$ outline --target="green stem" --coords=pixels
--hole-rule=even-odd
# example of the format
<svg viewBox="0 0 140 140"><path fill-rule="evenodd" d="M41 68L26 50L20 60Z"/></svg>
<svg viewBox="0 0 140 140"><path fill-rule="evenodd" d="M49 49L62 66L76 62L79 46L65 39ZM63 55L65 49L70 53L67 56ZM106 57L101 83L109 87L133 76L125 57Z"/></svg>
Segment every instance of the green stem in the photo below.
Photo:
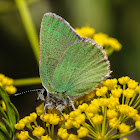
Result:
<svg viewBox="0 0 140 140"><path fill-rule="evenodd" d="M16 9L16 7L14 3L12 2L14 1L4 1L0 3L0 8L1 6L0 10L0 14L4 14L9 13L14 10ZM27 0L27 4L29 5L39 2L39 0Z"/></svg>
<svg viewBox="0 0 140 140"><path fill-rule="evenodd" d="M85 124L81 124L88 129L90 134L91 135L95 137L99 136L94 132L94 131L91 126L86 123L83 123Z"/></svg>
<svg viewBox="0 0 140 140"><path fill-rule="evenodd" d="M140 108L140 104L136 109L138 110Z"/></svg>
<svg viewBox="0 0 140 140"><path fill-rule="evenodd" d="M138 96L138 99L135 103L133 107L136 108L137 104L138 105L140 101L139 97L140 99L140 96Z"/></svg>
<svg viewBox="0 0 140 140"><path fill-rule="evenodd" d="M51 132L52 138L53 140L54 130L54 125L52 123Z"/></svg>
<svg viewBox="0 0 140 140"><path fill-rule="evenodd" d="M44 121L43 120L43 125L45 129L47 135L47 132L48 134L46 126Z"/></svg>
<svg viewBox="0 0 140 140"><path fill-rule="evenodd" d="M114 49L110 47L103 50L107 51L106 52L109 57L114 51Z"/></svg>
<svg viewBox="0 0 140 140"><path fill-rule="evenodd" d="M87 137L94 139L96 138L88 134Z"/></svg>
<svg viewBox="0 0 140 140"><path fill-rule="evenodd" d="M115 128L118 123L121 119L121 116L120 116L116 123L114 127L110 129L104 137L107 138L110 133L115 129L117 128Z"/></svg>
<svg viewBox="0 0 140 140"><path fill-rule="evenodd" d="M37 61L37 65L39 61L39 44L38 35L37 33L31 17L29 10L27 6L26 0L15 0L15 2L20 14L24 27L30 42L35 56Z"/></svg>
<svg viewBox="0 0 140 140"><path fill-rule="evenodd" d="M33 138L29 136L29 139L34 140Z"/></svg>
<svg viewBox="0 0 140 140"><path fill-rule="evenodd" d="M38 127L38 125L36 121L34 121L35 126Z"/></svg>
<svg viewBox="0 0 140 140"><path fill-rule="evenodd" d="M50 125L46 127L48 127L49 136L51 137Z"/></svg>
<svg viewBox="0 0 140 140"><path fill-rule="evenodd" d="M14 81L14 85L17 86L24 86L27 85L25 86L30 85L34 85L32 84L36 85L34 84L40 84L41 82L39 77L35 77L33 78L29 78L19 79L15 79Z"/></svg>
<svg viewBox="0 0 140 140"><path fill-rule="evenodd" d="M136 128L132 130L127 133L123 134L118 134L113 136L109 136L108 139L117 139L123 137L136 131L137 129Z"/></svg>
<svg viewBox="0 0 140 140"><path fill-rule="evenodd" d="M85 113L88 119L94 128L95 128L95 126L88 115L88 114L85 110Z"/></svg>
<svg viewBox="0 0 140 140"><path fill-rule="evenodd" d="M129 106L131 106L137 94L135 93L131 100L130 99Z"/></svg>
<svg viewBox="0 0 140 140"><path fill-rule="evenodd" d="M105 107L103 107L104 112L103 110L104 114L102 115L104 116L102 126L102 136L104 136L106 132L105 126L106 124L106 116L107 108Z"/></svg>

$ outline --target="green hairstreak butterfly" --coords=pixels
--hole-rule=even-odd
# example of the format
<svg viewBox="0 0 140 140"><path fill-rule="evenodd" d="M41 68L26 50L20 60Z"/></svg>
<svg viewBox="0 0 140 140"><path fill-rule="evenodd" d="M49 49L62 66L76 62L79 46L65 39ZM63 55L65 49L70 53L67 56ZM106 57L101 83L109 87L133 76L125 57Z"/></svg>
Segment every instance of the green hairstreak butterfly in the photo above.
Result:
<svg viewBox="0 0 140 140"><path fill-rule="evenodd" d="M93 90L105 79L109 77L111 72L110 70L110 66L107 55L101 46L94 41L90 39L81 36L72 28L68 22L61 17L53 13L46 13L43 17L41 25L40 36L40 65L39 63L40 75L41 81L44 88L39 95L40 99L46 102L46 106L50 109L55 108L61 112L67 105L72 105L74 109L72 101L75 98L88 93Z"/></svg>

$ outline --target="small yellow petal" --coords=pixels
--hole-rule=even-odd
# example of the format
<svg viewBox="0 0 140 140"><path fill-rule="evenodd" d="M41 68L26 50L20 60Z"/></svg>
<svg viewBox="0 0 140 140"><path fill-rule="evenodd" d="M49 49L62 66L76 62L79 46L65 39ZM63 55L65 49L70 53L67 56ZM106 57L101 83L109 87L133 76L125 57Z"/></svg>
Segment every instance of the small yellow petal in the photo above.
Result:
<svg viewBox="0 0 140 140"><path fill-rule="evenodd" d="M77 130L78 136L80 138L82 138L87 136L88 134L88 129L82 126Z"/></svg>

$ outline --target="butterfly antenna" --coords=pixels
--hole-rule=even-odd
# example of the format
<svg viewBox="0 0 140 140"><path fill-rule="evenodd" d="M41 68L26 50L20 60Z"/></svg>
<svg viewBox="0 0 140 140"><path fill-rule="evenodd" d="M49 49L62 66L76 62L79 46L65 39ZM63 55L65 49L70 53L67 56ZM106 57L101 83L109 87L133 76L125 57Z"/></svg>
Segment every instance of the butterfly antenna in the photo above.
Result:
<svg viewBox="0 0 140 140"><path fill-rule="evenodd" d="M29 90L22 92L14 94L14 96L16 96L24 94L35 91L38 91L36 92L43 90L41 89L35 89L33 90Z"/></svg>

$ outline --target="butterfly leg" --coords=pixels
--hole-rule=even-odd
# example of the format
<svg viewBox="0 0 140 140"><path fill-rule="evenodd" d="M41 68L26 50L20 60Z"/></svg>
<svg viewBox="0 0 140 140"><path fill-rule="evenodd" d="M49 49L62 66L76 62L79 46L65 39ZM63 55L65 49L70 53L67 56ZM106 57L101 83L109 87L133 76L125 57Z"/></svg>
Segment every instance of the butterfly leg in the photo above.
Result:
<svg viewBox="0 0 140 140"><path fill-rule="evenodd" d="M73 102L69 96L66 97L68 98L71 105L73 109L74 111L75 109L75 107Z"/></svg>
<svg viewBox="0 0 140 140"><path fill-rule="evenodd" d="M65 106L61 104L59 104L56 108L61 114L64 118L66 121L66 119L63 113L62 114L62 110L64 110Z"/></svg>
<svg viewBox="0 0 140 140"><path fill-rule="evenodd" d="M44 105L43 112L43 118L45 114L46 107L48 107L48 109L53 109L55 107L50 103L48 103Z"/></svg>
<svg viewBox="0 0 140 140"><path fill-rule="evenodd" d="M43 118L45 114L46 107L50 105L49 104L45 104L43 110Z"/></svg>

